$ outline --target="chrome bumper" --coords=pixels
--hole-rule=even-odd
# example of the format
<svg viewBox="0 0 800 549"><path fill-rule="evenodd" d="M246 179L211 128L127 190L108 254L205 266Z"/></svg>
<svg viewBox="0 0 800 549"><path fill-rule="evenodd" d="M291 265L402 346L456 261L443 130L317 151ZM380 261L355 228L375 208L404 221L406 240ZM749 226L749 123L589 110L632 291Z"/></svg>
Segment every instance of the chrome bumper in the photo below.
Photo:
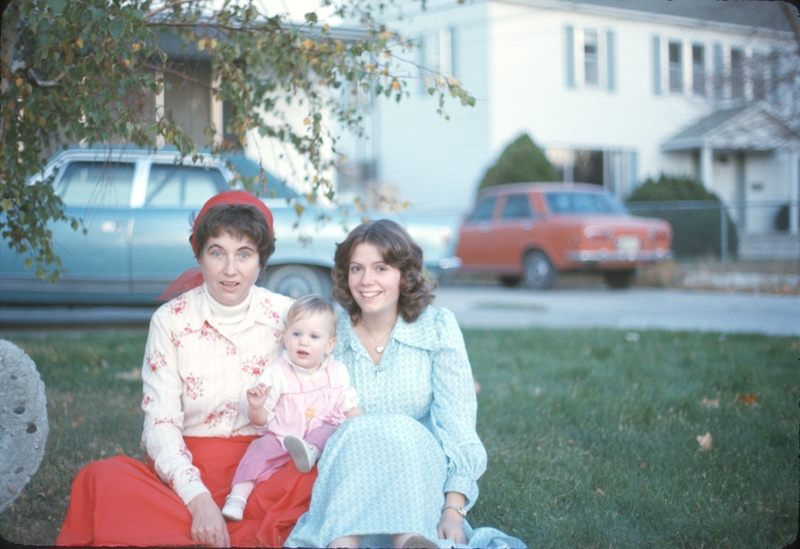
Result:
<svg viewBox="0 0 800 549"><path fill-rule="evenodd" d="M570 261L584 263L611 262L627 262L631 263L646 262L659 262L673 257L673 250L638 251L598 250L590 251L566 251L566 258Z"/></svg>

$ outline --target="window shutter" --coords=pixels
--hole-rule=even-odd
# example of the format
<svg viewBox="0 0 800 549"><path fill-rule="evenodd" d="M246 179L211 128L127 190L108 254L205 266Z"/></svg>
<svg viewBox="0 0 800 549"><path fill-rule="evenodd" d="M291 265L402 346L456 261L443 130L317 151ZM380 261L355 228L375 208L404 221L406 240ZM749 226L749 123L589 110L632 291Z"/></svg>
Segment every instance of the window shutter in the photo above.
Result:
<svg viewBox="0 0 800 549"><path fill-rule="evenodd" d="M653 56L652 60L653 68L653 92L656 96L662 94L661 72L661 50L660 39L657 35L652 38L652 52Z"/></svg>
<svg viewBox="0 0 800 549"><path fill-rule="evenodd" d="M569 88L575 88L575 55L574 32L574 28L571 26L565 26L565 41L566 85Z"/></svg>
<svg viewBox="0 0 800 549"><path fill-rule="evenodd" d="M616 87L615 74L616 70L615 63L615 37L614 32L609 30L606 37L607 61L607 87L609 91L615 91Z"/></svg>

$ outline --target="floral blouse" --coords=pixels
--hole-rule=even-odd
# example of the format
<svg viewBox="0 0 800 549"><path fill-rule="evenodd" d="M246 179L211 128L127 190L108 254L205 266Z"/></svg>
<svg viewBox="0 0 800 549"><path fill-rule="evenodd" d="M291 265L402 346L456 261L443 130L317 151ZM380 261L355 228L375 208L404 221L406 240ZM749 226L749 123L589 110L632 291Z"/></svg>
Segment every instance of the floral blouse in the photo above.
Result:
<svg viewBox="0 0 800 549"><path fill-rule="evenodd" d="M205 286L200 286L161 306L152 316L142 371L144 423L142 440L159 476L187 503L203 492L208 493L182 437L228 437L258 434L256 428L250 424L246 414L247 406L246 391L253 386L268 364L283 353L282 334L286 313L294 300L254 286L250 306L243 321L238 326L228 326L217 323L209 307Z"/></svg>

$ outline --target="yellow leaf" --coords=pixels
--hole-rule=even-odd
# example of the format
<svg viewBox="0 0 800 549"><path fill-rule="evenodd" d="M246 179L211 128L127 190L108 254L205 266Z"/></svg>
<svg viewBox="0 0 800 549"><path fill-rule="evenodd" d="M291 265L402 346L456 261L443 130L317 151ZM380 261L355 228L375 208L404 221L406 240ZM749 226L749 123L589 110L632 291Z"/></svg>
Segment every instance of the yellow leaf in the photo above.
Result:
<svg viewBox="0 0 800 549"><path fill-rule="evenodd" d="M78 48L82 48L84 44L81 38L77 38L75 42Z"/></svg>
<svg viewBox="0 0 800 549"><path fill-rule="evenodd" d="M313 47L314 43L312 39L308 38L301 43L301 44L304 48L309 49L311 49Z"/></svg>
<svg viewBox="0 0 800 549"><path fill-rule="evenodd" d="M712 447L712 442L713 438L710 432L708 432L704 435L698 435L696 438L700 446L700 450L704 451L709 451Z"/></svg>
<svg viewBox="0 0 800 549"><path fill-rule="evenodd" d="M305 117L303 121L304 125L310 125L311 123L311 121L309 117Z"/></svg>
<svg viewBox="0 0 800 549"><path fill-rule="evenodd" d="M18 78L15 80L15 84L17 87L21 87L23 83L23 80L20 78Z"/></svg>
<svg viewBox="0 0 800 549"><path fill-rule="evenodd" d="M123 59L123 63L126 68L129 68L131 64L130 60L126 59Z"/></svg>
<svg viewBox="0 0 800 549"><path fill-rule="evenodd" d="M36 121L39 126L43 128L44 128L46 124L46 120L43 117L39 116Z"/></svg>
<svg viewBox="0 0 800 549"><path fill-rule="evenodd" d="M392 90L397 91L401 89L401 85L399 81L395 79L393 81L391 86Z"/></svg>
<svg viewBox="0 0 800 549"><path fill-rule="evenodd" d="M197 44L197 46L198 50L202 50L206 49L207 40L205 39L200 39Z"/></svg>
<svg viewBox="0 0 800 549"><path fill-rule="evenodd" d="M324 32L328 32L330 28L328 24L326 22L323 26L323 30Z"/></svg>
<svg viewBox="0 0 800 549"><path fill-rule="evenodd" d="M300 215L302 215L305 209L301 204L297 203L295 203L294 208L295 209L297 214Z"/></svg>
<svg viewBox="0 0 800 549"><path fill-rule="evenodd" d="M391 39L394 35L392 31L384 31L378 34L379 39L386 40Z"/></svg>
<svg viewBox="0 0 800 549"><path fill-rule="evenodd" d="M135 43L132 45L132 49L134 52L138 52L141 48L141 44L139 43Z"/></svg>
<svg viewBox="0 0 800 549"><path fill-rule="evenodd" d="M217 40L212 38L209 42L209 49L211 50L215 49L216 46L218 42L217 41Z"/></svg>

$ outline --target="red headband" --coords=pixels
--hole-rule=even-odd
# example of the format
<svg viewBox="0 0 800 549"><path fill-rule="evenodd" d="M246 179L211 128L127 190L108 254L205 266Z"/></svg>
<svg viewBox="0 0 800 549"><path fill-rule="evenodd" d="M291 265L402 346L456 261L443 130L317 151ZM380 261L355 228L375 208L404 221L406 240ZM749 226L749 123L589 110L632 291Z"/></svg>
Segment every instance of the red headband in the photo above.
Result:
<svg viewBox="0 0 800 549"><path fill-rule="evenodd" d="M267 206L258 198L244 191L225 191L214 196L205 203L195 219L191 239L192 248L196 257L198 254L196 238L197 228L200 220L213 206L222 205L247 204L256 207L263 215L266 221L273 240L275 236L273 228L273 215ZM201 269L197 266L184 272L174 281L157 300L167 300L172 299L204 283Z"/></svg>
<svg viewBox="0 0 800 549"><path fill-rule="evenodd" d="M273 241L275 237L273 227L273 215L267 206L258 198L244 191L226 191L216 195L208 200L204 205L196 217L191 238L191 244L196 257L198 254L196 242L196 234L198 225L200 220L207 212L211 208L218 205L248 204L257 208L264 216L269 228Z"/></svg>

